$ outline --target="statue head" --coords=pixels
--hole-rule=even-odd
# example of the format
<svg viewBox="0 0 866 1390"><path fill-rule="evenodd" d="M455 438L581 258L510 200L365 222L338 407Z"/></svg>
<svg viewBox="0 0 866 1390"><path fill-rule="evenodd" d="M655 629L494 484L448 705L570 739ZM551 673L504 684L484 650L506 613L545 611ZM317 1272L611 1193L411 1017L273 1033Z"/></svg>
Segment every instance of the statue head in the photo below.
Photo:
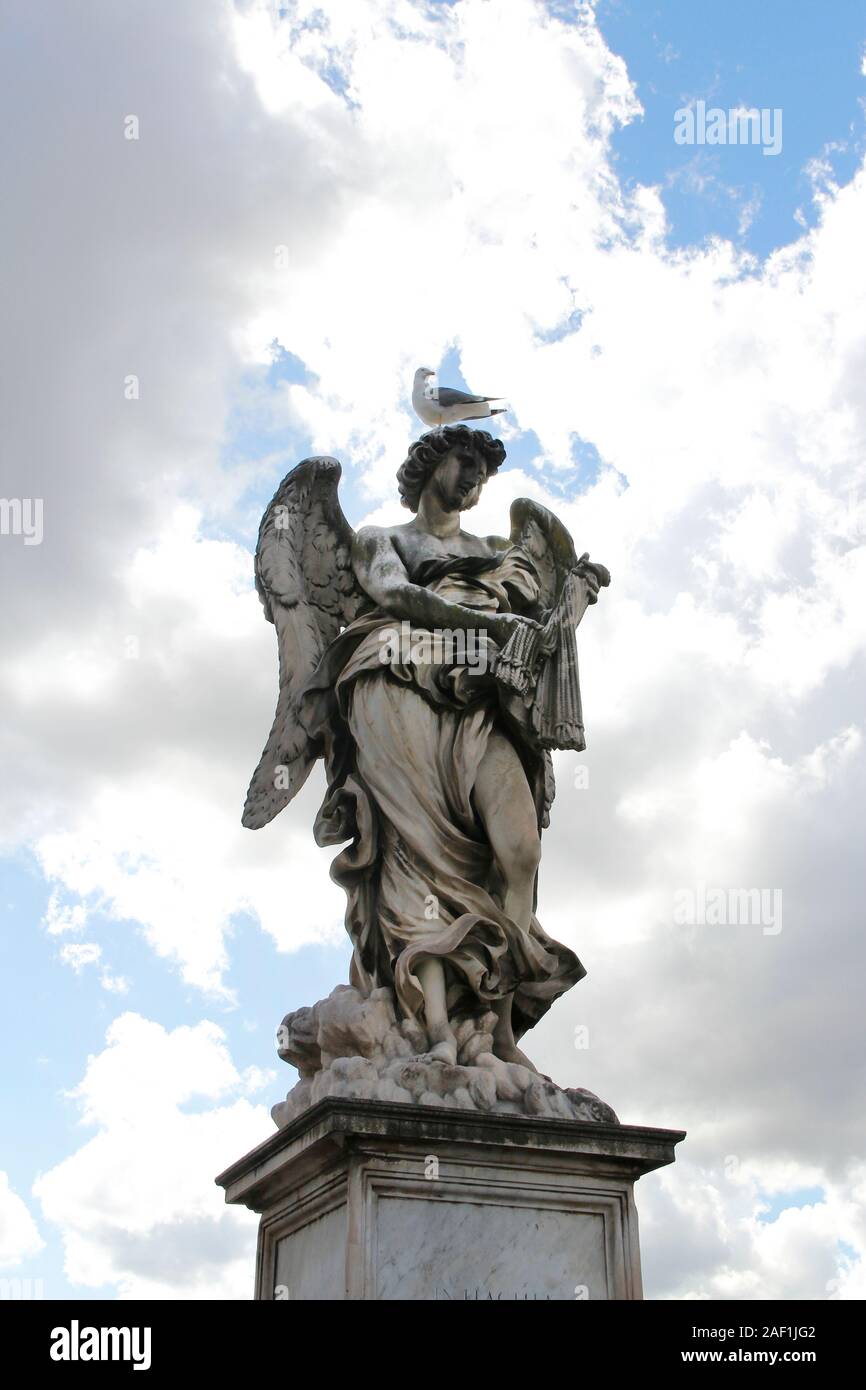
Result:
<svg viewBox="0 0 866 1390"><path fill-rule="evenodd" d="M397 480L402 504L416 513L425 487L434 486L446 511L467 510L478 502L483 484L498 470L505 458L505 448L502 442L485 431L460 424L441 427L426 433L410 446L408 456L398 471Z"/></svg>

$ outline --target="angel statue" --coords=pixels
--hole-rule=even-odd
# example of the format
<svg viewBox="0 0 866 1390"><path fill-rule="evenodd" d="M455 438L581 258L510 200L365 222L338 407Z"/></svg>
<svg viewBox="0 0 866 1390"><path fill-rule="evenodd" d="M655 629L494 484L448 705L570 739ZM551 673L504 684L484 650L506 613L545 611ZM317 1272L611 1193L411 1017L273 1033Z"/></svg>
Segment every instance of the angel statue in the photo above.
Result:
<svg viewBox="0 0 866 1390"><path fill-rule="evenodd" d="M436 428L414 442L396 476L402 503L414 516L403 525L350 528L337 499L341 465L327 456L306 459L286 476L262 519L255 558L256 588L279 641L280 688L274 724L249 789L243 819L246 827L261 828L294 799L319 757L325 761L327 789L313 829L318 845L344 845L330 871L347 894L346 926L354 947L349 982L363 998L387 988L397 1014L422 1040L426 1060L456 1064L460 1021L483 1014L490 1022L492 1057L536 1071L516 1043L586 971L574 952L547 936L534 914L540 843L554 793L551 748L584 749L574 628L610 577L604 568L576 555L571 536L553 513L527 498L513 502L510 538L473 536L460 525L506 457L501 440L463 424Z"/></svg>

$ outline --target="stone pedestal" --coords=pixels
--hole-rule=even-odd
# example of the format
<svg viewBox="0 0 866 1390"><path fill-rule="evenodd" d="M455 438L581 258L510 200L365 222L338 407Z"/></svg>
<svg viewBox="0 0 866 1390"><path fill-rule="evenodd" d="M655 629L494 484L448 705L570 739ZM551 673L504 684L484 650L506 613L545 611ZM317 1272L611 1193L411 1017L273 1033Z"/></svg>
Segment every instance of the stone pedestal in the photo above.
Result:
<svg viewBox="0 0 866 1390"><path fill-rule="evenodd" d="M642 1293L634 1182L645 1173L672 1162L680 1131L330 1098L308 1110L216 1178L227 1198L260 1214L255 1294L257 1299L324 1300L508 1300L641 1299Z"/></svg>

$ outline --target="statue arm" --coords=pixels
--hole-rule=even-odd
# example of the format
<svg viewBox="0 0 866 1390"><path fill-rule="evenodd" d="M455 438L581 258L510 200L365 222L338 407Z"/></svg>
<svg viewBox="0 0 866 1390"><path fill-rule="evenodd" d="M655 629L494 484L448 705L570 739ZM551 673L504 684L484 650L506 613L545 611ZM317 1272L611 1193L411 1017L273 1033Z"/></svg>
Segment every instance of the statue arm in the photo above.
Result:
<svg viewBox="0 0 866 1390"><path fill-rule="evenodd" d="M512 614L488 613L447 600L411 580L389 534L377 527L364 527L357 533L352 550L352 563L358 582L376 604L398 620L407 620L427 629L483 629L500 645L504 644L516 624L527 620Z"/></svg>

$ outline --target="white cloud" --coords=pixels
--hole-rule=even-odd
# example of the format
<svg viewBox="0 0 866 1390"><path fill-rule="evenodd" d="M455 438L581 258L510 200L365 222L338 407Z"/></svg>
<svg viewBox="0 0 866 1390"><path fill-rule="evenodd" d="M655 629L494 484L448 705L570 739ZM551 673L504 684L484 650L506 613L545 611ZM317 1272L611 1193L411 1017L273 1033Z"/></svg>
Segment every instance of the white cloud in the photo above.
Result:
<svg viewBox="0 0 866 1390"><path fill-rule="evenodd" d="M69 943L61 948L60 957L64 963L70 965L75 972L79 973L86 966L97 962L101 956L101 947L95 943Z"/></svg>
<svg viewBox="0 0 866 1390"><path fill-rule="evenodd" d="M88 965L96 964L102 959L102 948L96 943L73 943L62 946L59 954L62 963L70 965L77 975ZM103 989L110 993L125 994L129 989L129 982L125 977L115 974L108 968L104 966L99 970L99 980ZM58 929L54 925L53 930Z"/></svg>
<svg viewBox="0 0 866 1390"><path fill-rule="evenodd" d="M790 1164L781 1176L778 1165L739 1166L729 1159L728 1169L700 1169L687 1160L675 1179L670 1169L637 1189L648 1297L727 1300L860 1299L866 1286L866 1209L863 1166L852 1165L841 1182L834 1182L819 1169L802 1169Z"/></svg>
<svg viewBox="0 0 866 1390"><path fill-rule="evenodd" d="M24 1200L11 1189L7 1172L0 1171L0 1270L18 1267L23 1261L36 1255L44 1248L45 1243L40 1235L35 1222Z"/></svg>
<svg viewBox="0 0 866 1390"><path fill-rule="evenodd" d="M82 929L87 913L95 907L115 919L139 923L158 956L177 962L189 983L232 997L222 978L227 958L225 939L234 915L252 910L281 950L342 932L343 899L334 885L322 880L326 860L309 854L307 822L288 836L292 913L286 912L286 833L280 826L283 853L275 857L272 834L252 837L239 823L244 791L270 724L277 685L275 640L246 581L249 557L238 545L202 539L192 512L178 514L156 547L135 553L124 575L127 612L132 615L136 646L127 658L121 635L96 638L110 691L104 703L89 704L85 722L100 718L104 750L102 771L83 806L37 838L35 849L44 872L57 886L46 920L51 932ZM31 706L44 701L46 719L52 719L71 696L59 678L41 679L37 663L22 662L11 669L29 682L25 697ZM316 779L301 801L308 823L313 821ZM146 712L163 705L161 723L148 730ZM120 764L123 776L107 777L109 758ZM232 709L249 703L242 729ZM244 666L254 669L253 678L237 685ZM212 719L216 695L224 714Z"/></svg>
<svg viewBox="0 0 866 1390"><path fill-rule="evenodd" d="M866 364L866 175L815 186L818 225L761 263L721 240L673 253L666 248L663 191L619 184L610 133L640 112L624 63L606 48L588 7L568 27L528 1L424 7L401 0L353 0L353 5L232 7L155 1L136 26L105 8L83 37L71 16L24 4L12 8L24 56L2 96L14 114L27 98L40 157L17 197L21 226L50 228L62 193L64 256L9 222L3 258L16 265L22 310L0 367L12 398L7 447L22 492L46 497L44 545L0 555L17 573L19 602L0 611L5 643L3 757L17 794L1 808L5 843L33 850L53 888L48 931L82 933L93 910L142 930L153 951L194 985L232 998L226 938L248 912L283 950L341 933L343 901L310 837L317 782L270 829L252 836L237 824L244 790L269 726L276 690L276 648L250 584L249 538L272 483L309 446L341 454L371 516L397 516L392 477L414 427L406 405L412 367L455 346L467 381L509 394L508 437L534 431L534 463L497 477L474 519L501 533L515 492L546 500L615 578L580 633L591 786L573 789L573 755L558 758L559 791L541 873L541 920L590 959L590 976L530 1039L529 1052L557 1077L577 1065L568 1039L577 1012L592 1011L597 1045L581 1062L617 1109L651 1123L687 1123L697 1144L717 1125L714 1084L725 1085L726 1148L751 1132L764 1161L817 1146L819 1125L802 1134L804 1074L839 1166L856 1150L859 1070L847 984L861 973L859 862L864 648ZM211 1207L184 1203L141 1168L156 1215L101 1216L138 1114L110 1063L93 1064L99 1135L43 1180L46 1204L63 1219L73 1277L142 1292L161 1287L166 1232L178 1222L204 1249L216 1228ZM694 881L785 886L785 929L778 941L676 936L669 917L673 888ZM156 1106L150 1158L188 1141L211 1172L210 1131L236 1155L247 1110L226 1081L222 1105L199 1116ZM800 1242L828 1242L843 1206L795 1217L734 1242L732 1288ZM220 466L233 404L261 408L284 436L259 456ZM191 1058L199 1043L125 1023L103 1056ZM308 367L308 382L266 390L255 373L275 337ZM671 1175L681 1210L713 1211L712 1183L684 1166ZM575 498L575 436L601 456L599 477ZM215 1035L203 1034L202 1081L232 1074ZM125 143L115 111L141 114L141 141ZM139 402L124 402L121 381L134 370L143 384ZM79 162L55 135L74 130ZM65 84L70 62L89 82Z"/></svg>
<svg viewBox="0 0 866 1390"><path fill-rule="evenodd" d="M240 1074L231 1061L221 1029L208 1021L170 1031L132 1012L119 1016L108 1029L105 1050L89 1058L84 1078L72 1093L85 1125L96 1127L96 1134L37 1180L33 1188L46 1220L59 1228L65 1251L65 1270L70 1283L93 1288L113 1287L124 1298L233 1298L251 1296L256 1219L247 1212L224 1207L223 1193L212 1182L219 1170L272 1132L268 1111L245 1097L274 1078L264 1073Z"/></svg>
<svg viewBox="0 0 866 1390"><path fill-rule="evenodd" d="M100 973L100 981L101 987L110 993L119 994L126 994L129 990L129 982L126 977L116 975L107 969L103 969Z"/></svg>

